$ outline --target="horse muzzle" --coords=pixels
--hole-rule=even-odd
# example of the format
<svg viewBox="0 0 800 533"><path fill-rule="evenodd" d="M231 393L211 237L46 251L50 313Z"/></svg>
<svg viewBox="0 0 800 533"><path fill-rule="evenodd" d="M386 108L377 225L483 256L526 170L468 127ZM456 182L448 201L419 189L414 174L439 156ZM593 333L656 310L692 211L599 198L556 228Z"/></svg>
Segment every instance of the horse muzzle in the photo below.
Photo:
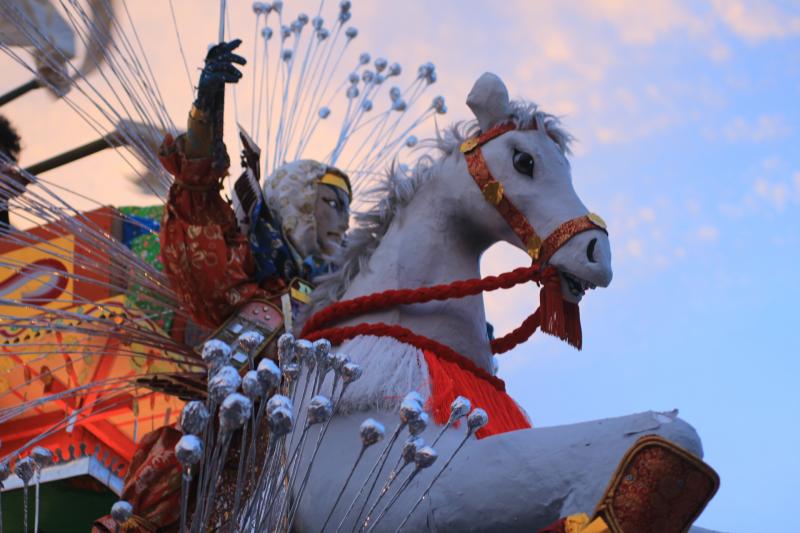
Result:
<svg viewBox="0 0 800 533"><path fill-rule="evenodd" d="M560 273L562 284L562 293L567 300L574 303L578 302L586 291L599 287L607 287L612 280L611 255L609 239L605 231L598 229L591 229L577 234L561 245L549 258L549 264L555 267Z"/></svg>

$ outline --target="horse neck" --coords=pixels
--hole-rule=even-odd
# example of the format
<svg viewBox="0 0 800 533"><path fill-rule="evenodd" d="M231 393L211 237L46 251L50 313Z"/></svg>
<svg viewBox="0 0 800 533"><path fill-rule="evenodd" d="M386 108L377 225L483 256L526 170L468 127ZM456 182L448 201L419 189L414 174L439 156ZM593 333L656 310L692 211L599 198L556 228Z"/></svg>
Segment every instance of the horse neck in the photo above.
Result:
<svg viewBox="0 0 800 533"><path fill-rule="evenodd" d="M433 177L421 186L408 205L398 209L388 231L370 258L368 268L364 268L354 279L343 300L392 289L410 289L449 283L480 276L479 263L480 255L488 245L477 243L467 224L460 220L458 201L439 178ZM396 324L446 345L488 371L492 369L491 352L487 334L483 299L481 295L403 306L358 317L347 323L352 324L363 322Z"/></svg>

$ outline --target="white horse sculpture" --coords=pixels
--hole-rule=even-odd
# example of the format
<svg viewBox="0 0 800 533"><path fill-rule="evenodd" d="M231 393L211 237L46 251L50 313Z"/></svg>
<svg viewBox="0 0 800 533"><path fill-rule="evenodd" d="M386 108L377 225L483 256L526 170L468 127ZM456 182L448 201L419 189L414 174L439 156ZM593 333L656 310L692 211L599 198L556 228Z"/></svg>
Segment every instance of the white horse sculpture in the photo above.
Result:
<svg viewBox="0 0 800 533"><path fill-rule="evenodd" d="M459 146L467 138L511 119L517 127L483 144L483 152L489 170L539 235L549 235L565 222L589 213L573 189L567 154L570 136L560 128L558 120L526 102L510 102L503 81L491 74L481 76L467 99L478 121L453 127L434 143L443 156L437 160L425 157L408 178L396 170L385 183L386 198L360 220L362 227L354 232L342 269L315 292L316 309L338 299L349 299L390 289L414 288L479 277L479 257L492 244L502 240L525 250L526 246L475 184ZM701 456L701 442L693 428L673 414L647 413L564 426L518 430L489 437L467 444L405 526L405 531L534 531L567 514L592 511L622 455L642 434L658 434ZM428 369L422 350L391 338L362 335L347 341L337 348L364 367L364 377L345 393L346 405L333 421L300 504L296 526L303 531L319 531L359 449L358 426L368 416L383 422L388 430L397 426L396 406L407 392L415 389L426 399L431 393ZM493 367L482 296L474 296L403 306L364 315L339 324L380 323L399 325L454 349L490 374ZM605 287L611 282L610 247L606 232L594 228L574 235L550 257L549 264L558 269L564 299L577 303L586 288ZM430 481L432 471L419 476L377 527L392 532ZM436 446L441 457L449 455L464 435L462 428L448 430ZM360 485L351 483L326 530L333 532ZM370 449L353 479L363 479L379 451ZM350 513L342 530L352 530L357 512ZM379 477L385 480L393 458ZM429 428L426 436L438 432L438 428ZM391 454L399 455L399 444Z"/></svg>

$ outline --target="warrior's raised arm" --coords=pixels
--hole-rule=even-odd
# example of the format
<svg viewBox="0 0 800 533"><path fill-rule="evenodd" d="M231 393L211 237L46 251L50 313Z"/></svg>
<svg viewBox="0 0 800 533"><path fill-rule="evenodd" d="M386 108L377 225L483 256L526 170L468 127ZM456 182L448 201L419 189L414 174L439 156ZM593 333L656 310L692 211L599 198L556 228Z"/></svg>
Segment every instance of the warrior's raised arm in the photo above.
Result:
<svg viewBox="0 0 800 533"><path fill-rule="evenodd" d="M197 89L197 96L189 115L187 133L174 140L170 135L164 141L159 154L163 165L176 179L170 191L161 231L162 261L173 288L194 319L202 325L213 327L223 321L238 304L247 299L267 294L253 281L254 267L247 237L240 232L232 208L219 194L223 177L227 175L229 159L222 137L222 129L225 83L237 83L242 75L235 65L245 65L245 59L233 53L241 40L217 44L208 51Z"/></svg>
<svg viewBox="0 0 800 533"><path fill-rule="evenodd" d="M189 116L186 140L186 155L192 158L213 156L215 169L227 171L230 162L223 138L224 92L226 83L237 83L243 75L234 65L246 65L246 59L232 52L241 45L241 40L236 39L229 42L217 44L209 49L205 59L205 66L201 73L197 89L197 97L192 106Z"/></svg>

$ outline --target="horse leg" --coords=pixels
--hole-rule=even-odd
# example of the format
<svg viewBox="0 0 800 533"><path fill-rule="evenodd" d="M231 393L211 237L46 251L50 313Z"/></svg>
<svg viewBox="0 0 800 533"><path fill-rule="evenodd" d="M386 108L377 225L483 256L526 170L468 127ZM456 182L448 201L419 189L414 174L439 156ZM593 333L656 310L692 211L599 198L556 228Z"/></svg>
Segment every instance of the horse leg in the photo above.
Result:
<svg viewBox="0 0 800 533"><path fill-rule="evenodd" d="M568 425L518 431L487 438L469 445L435 486L430 499L428 524L434 529L452 531L534 531L564 516L579 512L592 513L621 458L637 439L648 434L659 435L702 457L701 441L694 429L687 423L671 414L646 412L627 416Z"/></svg>
<svg viewBox="0 0 800 533"><path fill-rule="evenodd" d="M627 450L639 437L649 434L659 435L698 455L702 454L700 439L690 425L671 414L646 413L569 425L518 431L495 436L468 443L438 480L427 498L406 525L405 531L534 531L567 514L593 511L619 461ZM368 416L379 419L390 430L396 426L396 415L372 412L336 417L314 466L309 484L300 506L297 524L299 531L318 531L359 449L357 427ZM463 436L463 428L448 430L438 444L439 462L417 477L379 525L377 531L394 531ZM377 456L381 445L376 445L364 458L326 530L334 531ZM431 441L439 428L431 426L423 436ZM342 530L349 531L354 527L355 517L350 516ZM399 443L393 451L387 464L392 464L399 454ZM382 485L391 467L387 466L381 474L378 486Z"/></svg>

